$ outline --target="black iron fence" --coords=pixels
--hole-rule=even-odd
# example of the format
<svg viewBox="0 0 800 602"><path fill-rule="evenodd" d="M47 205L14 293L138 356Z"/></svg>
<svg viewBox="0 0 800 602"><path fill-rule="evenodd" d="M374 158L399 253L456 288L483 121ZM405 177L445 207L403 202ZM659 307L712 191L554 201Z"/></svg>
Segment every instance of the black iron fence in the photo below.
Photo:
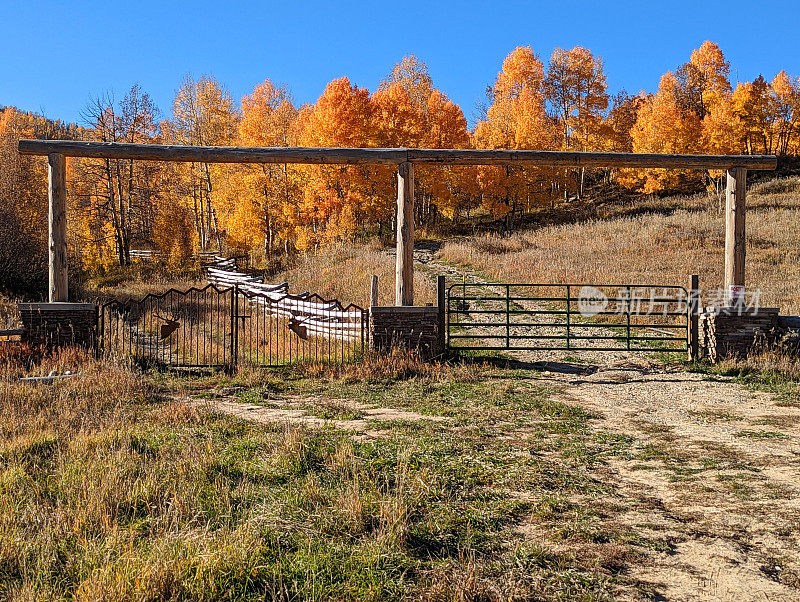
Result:
<svg viewBox="0 0 800 602"><path fill-rule="evenodd" d="M181 367L217 367L231 369L237 365L280 366L303 362L343 363L358 357L364 350L367 334L367 311L352 304L345 307L337 300L327 300L317 295L289 295L282 291L239 290L238 284L228 288L212 285L181 291L173 289L159 295L151 294L140 300L114 300L102 305L100 316L100 345L103 352L130 356L140 361L159 365Z"/></svg>
<svg viewBox="0 0 800 602"><path fill-rule="evenodd" d="M447 293L447 344L449 349L496 350L630 351L688 352L691 348L696 300L689 290L679 286L497 283L493 284L465 283L450 286Z"/></svg>

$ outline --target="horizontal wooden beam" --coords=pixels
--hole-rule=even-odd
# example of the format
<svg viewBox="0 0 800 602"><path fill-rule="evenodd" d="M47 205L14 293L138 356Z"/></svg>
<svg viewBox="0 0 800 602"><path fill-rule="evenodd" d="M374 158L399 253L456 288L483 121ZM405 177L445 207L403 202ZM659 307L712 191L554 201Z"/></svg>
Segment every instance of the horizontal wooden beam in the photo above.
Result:
<svg viewBox="0 0 800 602"><path fill-rule="evenodd" d="M276 163L307 164L387 164L396 165L406 160L406 149L281 147L275 148L249 147L225 147L191 146L50 140L34 140L20 139L17 147L21 154L42 155L57 152L66 156L93 158L213 163Z"/></svg>
<svg viewBox="0 0 800 602"><path fill-rule="evenodd" d="M774 170L778 164L776 156L754 155L696 155L558 151L517 150L447 149L408 149L408 161L421 164L476 165L493 165L526 164L540 166L579 167L680 168L697 169L728 169L734 167L741 167L757 170Z"/></svg>
<svg viewBox="0 0 800 602"><path fill-rule="evenodd" d="M20 139L17 147L21 154L42 155L57 153L73 157L192 162L326 164L388 164L397 165L401 163L457 165L505 165L514 164L540 166L579 167L681 168L686 169L725 169L742 168L754 170L775 170L778 159L772 155L695 155L521 150L369 148L327 148L281 147L277 148L185 146L56 140L36 140Z"/></svg>

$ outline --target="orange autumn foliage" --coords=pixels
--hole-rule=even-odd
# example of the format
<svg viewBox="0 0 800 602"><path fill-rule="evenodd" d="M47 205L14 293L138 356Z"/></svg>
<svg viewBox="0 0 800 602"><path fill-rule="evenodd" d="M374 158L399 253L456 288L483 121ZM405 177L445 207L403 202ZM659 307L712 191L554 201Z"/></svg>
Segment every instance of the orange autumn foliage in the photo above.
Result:
<svg viewBox="0 0 800 602"><path fill-rule="evenodd" d="M343 77L330 82L314 103L295 107L287 87L265 80L237 103L221 83L207 76L185 78L177 92L170 115L159 121L152 111L137 111L146 127L126 127L125 111L117 102L97 107L96 123L76 136L101 140L127 140L197 145L467 148L493 149L590 150L660 153L758 153L797 154L800 122L800 80L781 71L771 81L763 77L730 86L731 67L719 46L708 40L690 53L686 62L663 75L655 92L609 95L603 59L584 47L556 49L545 62L528 45L513 49L504 59L471 131L461 107L436 86L424 62L412 55L402 58L373 92ZM103 270L124 259L123 245L159 249L176 264L198 249L243 251L263 259L375 234L388 240L394 233L395 175L393 166L167 164L134 166L77 160L72 162L70 185L76 211L76 264L90 270ZM648 192L696 188L718 176L684 170L620 171L497 167L421 166L417 166L415 220L419 226L445 230L477 215L494 227L510 228L518 216L556 202L587 198L612 186L625 186ZM17 219L38 220L40 197L26 197L25 187L43 179L43 167L9 159L11 167L0 175L20 200ZM11 148L11 132L23 132L25 119L7 108L0 117L3 152Z"/></svg>

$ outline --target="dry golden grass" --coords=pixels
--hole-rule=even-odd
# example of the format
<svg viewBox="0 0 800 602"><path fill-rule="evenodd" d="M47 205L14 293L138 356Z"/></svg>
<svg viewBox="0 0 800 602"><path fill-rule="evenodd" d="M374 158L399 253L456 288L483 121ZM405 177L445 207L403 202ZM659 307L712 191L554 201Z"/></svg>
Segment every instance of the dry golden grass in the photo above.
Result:
<svg viewBox="0 0 800 602"><path fill-rule="evenodd" d="M780 393L782 388L789 388L794 391L794 385L800 382L800 357L794 356L781 350L769 349L749 355L744 358L733 358L725 360L715 367L715 371L725 374L748 376L753 375L758 383L772 386Z"/></svg>
<svg viewBox="0 0 800 602"><path fill-rule="evenodd" d="M311 291L327 298L337 298L345 305L352 302L364 307L369 307L370 278L373 273L379 276L379 305L394 305L395 269L395 260L377 242L362 245L340 245L322 248L315 254L310 254L299 256L290 268L269 279L276 282L283 280L289 281L291 292ZM436 284L422 274L416 274L414 282L415 304L420 305L436 302Z"/></svg>
<svg viewBox="0 0 800 602"><path fill-rule="evenodd" d="M675 284L686 286L689 274L699 274L702 290L709 291L719 289L723 282L724 221L717 199L697 195L664 199L645 198L639 205L608 211L618 216L585 222L545 227L523 231L506 238L489 235L447 242L438 253L441 258L453 263L476 268L496 280L513 282ZM800 313L800 178L788 178L754 185L748 193L746 282L749 291L761 290L761 306L781 307L783 313Z"/></svg>
<svg viewBox="0 0 800 602"><path fill-rule="evenodd" d="M565 462L533 459L529 447L545 448L552 436L519 441L509 450L510 437L485 437L488 430L511 433L522 424L571 439L584 431L589 415L548 399L549 391L530 383L488 377L474 367L428 366L409 354L369 360L362 369L323 374L324 379L262 377L251 382L221 376L192 379L137 373L127 367L93 359L75 350L43 358L32 353L6 358L0 373L0 599L153 600L237 600L556 599L566 588L586 599L605 596L611 576L606 565L522 549L512 528L531 507L507 493L511 487L563 494L599 486L591 477L568 475ZM197 408L182 397L166 395L171 385L189 396L223 384L255 399L270 387L296 394L309 387L358 393L362 384L387 403L428 405L432 414L451 408L454 416L470 415L452 431L435 424L381 422L387 437L353 441L351 432L249 423ZM76 377L37 387L13 380L21 373L45 373L51 368L76 370Z"/></svg>
<svg viewBox="0 0 800 602"><path fill-rule="evenodd" d="M69 283L75 297L90 299L126 298L140 299L149 294L161 294L171 289L184 290L194 287L204 287L207 283L201 279L199 265L171 268L158 262L135 261L131 266L119 267L107 274L90 277L83 281L76 279Z"/></svg>
<svg viewBox="0 0 800 602"><path fill-rule="evenodd" d="M410 513L428 485L419 471L409 476L409 455L399 456L391 489L361 474L352 444L340 435L330 436L281 427L263 428L201 413L184 403L159 400L149 380L122 366L97 361L72 350L44 358L34 371L69 366L79 374L50 386L35 386L12 381L26 362L5 362L0 390L0 598L106 600L258 598L282 599L337 598L363 599L375 586L373 566L404 549ZM320 580L327 584L318 592Z"/></svg>
<svg viewBox="0 0 800 602"><path fill-rule="evenodd" d="M0 329L8 327L14 328L20 326L19 318L19 314L16 307L17 301L0 293Z"/></svg>

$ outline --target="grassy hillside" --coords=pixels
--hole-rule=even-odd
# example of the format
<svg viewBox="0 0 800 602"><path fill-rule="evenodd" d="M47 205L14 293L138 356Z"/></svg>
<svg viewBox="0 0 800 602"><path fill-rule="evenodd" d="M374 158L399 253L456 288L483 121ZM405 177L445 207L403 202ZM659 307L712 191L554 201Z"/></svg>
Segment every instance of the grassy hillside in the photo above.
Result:
<svg viewBox="0 0 800 602"><path fill-rule="evenodd" d="M352 302L367 307L369 303L370 276L375 273L379 278L379 304L393 305L395 292L395 258L388 249L383 249L376 244L341 246L324 249L317 254L300 257L291 267L271 277L270 281L287 280L290 284L290 288L293 292L306 290L317 293L327 298L335 297L346 304ZM415 304L422 305L436 302L436 294L435 283L421 273L416 273L414 282Z"/></svg>
<svg viewBox="0 0 800 602"><path fill-rule="evenodd" d="M724 220L719 201L703 194L689 197L643 198L624 206L598 206L596 212L600 217L591 220L525 230L508 237L486 235L447 241L439 251L439 257L449 262L477 269L498 281L545 283L581 282L685 285L688 274L698 273L703 290L719 289L723 283ZM795 176L754 185L748 192L746 281L748 290L761 289L761 305L781 308L783 312L800 314L800 177Z"/></svg>

